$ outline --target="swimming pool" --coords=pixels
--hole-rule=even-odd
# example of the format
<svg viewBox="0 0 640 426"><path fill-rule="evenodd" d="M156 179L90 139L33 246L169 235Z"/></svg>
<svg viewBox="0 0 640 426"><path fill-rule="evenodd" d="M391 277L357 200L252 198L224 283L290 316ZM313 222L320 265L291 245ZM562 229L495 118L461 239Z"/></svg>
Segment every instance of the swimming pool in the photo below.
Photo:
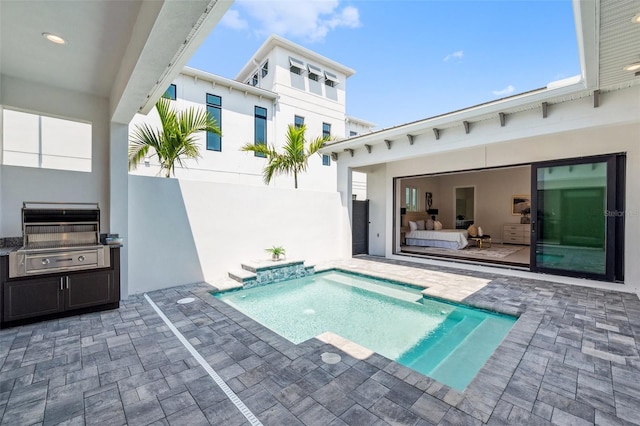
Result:
<svg viewBox="0 0 640 426"><path fill-rule="evenodd" d="M461 391L466 387L510 330L516 318L484 311L457 304L447 303L423 297L420 289L386 282L381 280L335 271L330 271L288 281L253 288L214 294L216 297L294 343L301 343L326 331L330 331Z"/></svg>

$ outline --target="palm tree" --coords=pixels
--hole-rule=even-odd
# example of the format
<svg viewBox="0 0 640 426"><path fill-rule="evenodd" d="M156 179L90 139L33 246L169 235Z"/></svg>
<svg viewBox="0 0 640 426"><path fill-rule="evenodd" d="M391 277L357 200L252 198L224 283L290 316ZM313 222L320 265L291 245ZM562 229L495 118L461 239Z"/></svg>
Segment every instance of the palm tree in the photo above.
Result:
<svg viewBox="0 0 640 426"><path fill-rule="evenodd" d="M171 108L170 100L166 98L160 98L155 105L161 121L161 128L156 129L145 123L136 125L131 137L128 152L129 170L134 170L143 159L148 156L149 149L153 148L161 166L161 170L165 170L165 177L169 178L171 173L175 174L175 163L184 167L183 158L196 159L200 157L196 136L197 132L205 131L221 135L221 132L215 120L207 111L192 107L182 111L177 111Z"/></svg>
<svg viewBox="0 0 640 426"><path fill-rule="evenodd" d="M294 185L297 190L298 186L298 174L307 170L309 157L316 153L327 142L331 140L331 136L319 137L309 142L308 147L304 147L307 142L305 138L306 125L298 127L290 124L286 135L286 143L283 147L283 153L277 152L274 145L269 147L265 144L257 144L247 143L240 149L243 151L250 151L267 158L268 162L263 171L263 177L264 181L268 186L275 174L285 174L294 176Z"/></svg>

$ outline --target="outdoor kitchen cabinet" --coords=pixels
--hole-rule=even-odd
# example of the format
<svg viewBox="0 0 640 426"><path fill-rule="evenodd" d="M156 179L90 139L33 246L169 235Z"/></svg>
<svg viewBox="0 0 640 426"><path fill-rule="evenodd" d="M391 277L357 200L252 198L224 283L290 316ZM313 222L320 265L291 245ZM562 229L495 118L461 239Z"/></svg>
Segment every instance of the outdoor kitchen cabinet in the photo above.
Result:
<svg viewBox="0 0 640 426"><path fill-rule="evenodd" d="M2 271L0 278L2 285L1 297L2 314L1 319L2 327L43 319L115 308L119 307L120 289L120 275L119 248L111 248L111 257L112 261L110 267L90 270L47 274L30 277L8 278L7 271L7 256L1 257Z"/></svg>

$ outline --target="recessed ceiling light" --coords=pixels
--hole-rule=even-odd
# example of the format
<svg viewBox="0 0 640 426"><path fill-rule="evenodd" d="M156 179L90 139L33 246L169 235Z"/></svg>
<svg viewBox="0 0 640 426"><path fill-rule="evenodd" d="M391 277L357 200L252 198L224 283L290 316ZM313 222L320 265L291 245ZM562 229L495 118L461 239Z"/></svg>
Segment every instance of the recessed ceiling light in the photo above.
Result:
<svg viewBox="0 0 640 426"><path fill-rule="evenodd" d="M623 69L626 71L636 71L640 70L640 62L635 62L625 66Z"/></svg>
<svg viewBox="0 0 640 426"><path fill-rule="evenodd" d="M41 35L51 42L58 44L65 44L66 42L62 37L51 33L45 32Z"/></svg>
<svg viewBox="0 0 640 426"><path fill-rule="evenodd" d="M640 13L637 13L632 19L632 23L640 23Z"/></svg>

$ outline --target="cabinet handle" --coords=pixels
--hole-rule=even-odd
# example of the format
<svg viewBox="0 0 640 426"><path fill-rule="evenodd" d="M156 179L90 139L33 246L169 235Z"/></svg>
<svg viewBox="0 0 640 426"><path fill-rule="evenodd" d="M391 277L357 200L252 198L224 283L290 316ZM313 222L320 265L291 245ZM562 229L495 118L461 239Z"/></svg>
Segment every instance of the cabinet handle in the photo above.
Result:
<svg viewBox="0 0 640 426"><path fill-rule="evenodd" d="M68 291L69 287L69 277L67 277L69 276L65 277L66 283L66 288Z"/></svg>
<svg viewBox="0 0 640 426"><path fill-rule="evenodd" d="M60 290L63 291L64 289L64 277L61 277L60 280Z"/></svg>

